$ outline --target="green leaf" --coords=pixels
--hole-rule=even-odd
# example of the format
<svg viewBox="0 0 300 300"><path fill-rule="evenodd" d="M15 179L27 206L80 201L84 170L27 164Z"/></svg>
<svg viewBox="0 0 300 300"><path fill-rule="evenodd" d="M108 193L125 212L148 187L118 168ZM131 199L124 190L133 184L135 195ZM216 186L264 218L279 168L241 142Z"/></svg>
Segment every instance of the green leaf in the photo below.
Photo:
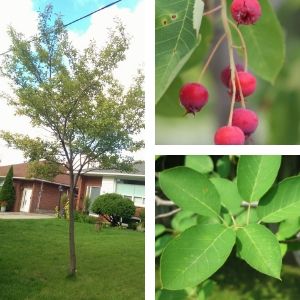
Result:
<svg viewBox="0 0 300 300"><path fill-rule="evenodd" d="M272 156L266 155L264 156L255 155L251 156L241 156L238 163L237 174L237 183L239 192L242 197L248 202L252 202L257 201L267 192L274 182L276 178L279 168L280 168L281 158L280 156Z"/></svg>
<svg viewBox="0 0 300 300"><path fill-rule="evenodd" d="M220 224L211 224L207 225L201 225L195 226L187 230L178 236L171 242L168 245L164 251L161 258L161 278L163 287L172 290L181 289L189 287L193 287L205 280L217 271L225 262L230 254L230 253L235 242L235 233L232 229Z"/></svg>
<svg viewBox="0 0 300 300"><path fill-rule="evenodd" d="M276 222L280 222L286 219L293 218L300 216L300 176L296 176L285 179L281 182L275 187L270 190L261 200L258 206L257 211L261 221L269 223Z"/></svg>
<svg viewBox="0 0 300 300"><path fill-rule="evenodd" d="M229 158L229 156L224 156L219 159L218 160L216 164L217 170L217 171L220 175L220 176L225 178L229 176L231 167L231 162Z"/></svg>
<svg viewBox="0 0 300 300"><path fill-rule="evenodd" d="M210 48L213 35L213 29L212 22L207 18L203 18L200 31L201 39L201 43L197 47L187 62L177 75L168 88L164 94L160 99L156 106L156 114L162 115L168 117L183 117L184 111L183 107L180 105L179 96L179 91L184 83L199 77L200 75L203 63L208 51Z"/></svg>
<svg viewBox="0 0 300 300"><path fill-rule="evenodd" d="M283 243L280 243L279 245L280 247L282 259L284 257L288 249L288 248L287 244Z"/></svg>
<svg viewBox="0 0 300 300"><path fill-rule="evenodd" d="M185 158L185 166L190 168L203 174L209 173L213 171L213 167L214 168L212 159L209 156L205 155L187 155Z"/></svg>
<svg viewBox="0 0 300 300"><path fill-rule="evenodd" d="M200 42L199 33L204 5L203 1L199 0L169 1L161 0L156 0L155 37L156 37L155 46L155 60L156 91L156 103L165 92L180 70L188 60Z"/></svg>
<svg viewBox="0 0 300 300"><path fill-rule="evenodd" d="M248 56L250 68L259 76L263 79L273 83L282 67L285 59L285 44L283 32L280 24L269 0L260 1L262 12L262 16L254 26L238 26L245 40ZM240 41L239 37L234 29L232 29L234 43L240 46Z"/></svg>
<svg viewBox="0 0 300 300"><path fill-rule="evenodd" d="M168 234L166 234L156 239L155 244L155 255L156 257L160 255L162 255L161 254L167 245L173 238L173 236Z"/></svg>
<svg viewBox="0 0 300 300"><path fill-rule="evenodd" d="M247 224L248 215L247 208L244 208L244 211L239 214L238 215L236 218L236 222L239 226L243 226ZM257 210L252 208L250 209L249 218L249 223L256 223L259 219L257 215Z"/></svg>
<svg viewBox="0 0 300 300"><path fill-rule="evenodd" d="M161 189L168 198L176 203L181 208L198 214L207 216L218 217L220 209L220 202L219 195L214 186L205 176L189 168L183 167L171 168L160 173L159 180Z"/></svg>
<svg viewBox="0 0 300 300"><path fill-rule="evenodd" d="M160 224L155 224L155 237L159 236L160 235L165 232L166 228L164 225Z"/></svg>
<svg viewBox="0 0 300 300"><path fill-rule="evenodd" d="M217 190L220 196L221 204L226 208L227 208L230 213L234 215L235 214L240 211L241 207L240 208L241 203L243 200L238 191L236 183L224 178L212 178L209 180L213 183Z"/></svg>
<svg viewBox="0 0 300 300"><path fill-rule="evenodd" d="M183 300L188 299L188 295L187 291L183 290L174 291L166 290L163 289L156 292L155 300Z"/></svg>
<svg viewBox="0 0 300 300"><path fill-rule="evenodd" d="M198 215L192 212L181 210L183 211L178 212L173 218L171 222L173 229L179 232L185 231L187 229L197 224L197 221Z"/></svg>
<svg viewBox="0 0 300 300"><path fill-rule="evenodd" d="M298 217L294 218L288 219L280 223L278 231L276 234L277 238L279 241L284 240L293 236L299 232L300 230L300 218Z"/></svg>
<svg viewBox="0 0 300 300"><path fill-rule="evenodd" d="M238 229L237 234L237 249L239 257L246 261L249 265L255 269L260 272L276 278L280 280L280 274L282 262L280 246L276 238L271 231L264 226L259 224L249 224L248 226Z"/></svg>

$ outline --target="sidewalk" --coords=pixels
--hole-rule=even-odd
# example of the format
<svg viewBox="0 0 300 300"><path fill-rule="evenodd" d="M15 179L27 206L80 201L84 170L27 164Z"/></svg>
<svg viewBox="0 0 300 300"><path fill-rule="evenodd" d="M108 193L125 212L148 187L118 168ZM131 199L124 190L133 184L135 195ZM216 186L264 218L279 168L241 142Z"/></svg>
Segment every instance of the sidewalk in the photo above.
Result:
<svg viewBox="0 0 300 300"><path fill-rule="evenodd" d="M15 212L0 212L0 219L46 219L55 218L55 216L53 215L41 214L33 213Z"/></svg>

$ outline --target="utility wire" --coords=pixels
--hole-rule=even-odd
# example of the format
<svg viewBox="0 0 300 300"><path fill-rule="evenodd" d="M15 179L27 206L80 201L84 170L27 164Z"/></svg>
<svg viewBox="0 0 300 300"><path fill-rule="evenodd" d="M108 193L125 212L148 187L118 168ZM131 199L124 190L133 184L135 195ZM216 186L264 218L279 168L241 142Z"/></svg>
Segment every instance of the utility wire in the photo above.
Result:
<svg viewBox="0 0 300 300"><path fill-rule="evenodd" d="M112 2L90 13L81 17L66 24L63 24L64 29L65 28L75 23L92 15L98 12L116 4L119 2L123 1L122 0L118 0L113 2ZM11 47L10 49L2 53L0 53L0 56L2 56L12 51L13 50ZM39 37L36 37L32 39L27 42L30 43L37 39Z"/></svg>

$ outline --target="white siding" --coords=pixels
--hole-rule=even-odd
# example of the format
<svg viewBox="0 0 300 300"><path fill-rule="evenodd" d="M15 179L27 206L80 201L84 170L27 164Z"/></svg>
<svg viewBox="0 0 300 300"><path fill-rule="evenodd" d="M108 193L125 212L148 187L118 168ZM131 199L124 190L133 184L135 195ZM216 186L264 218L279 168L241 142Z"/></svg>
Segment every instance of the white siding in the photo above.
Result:
<svg viewBox="0 0 300 300"><path fill-rule="evenodd" d="M116 185L115 178L113 177L103 177L102 180L101 191L100 193L101 195L107 193L114 193L116 189Z"/></svg>

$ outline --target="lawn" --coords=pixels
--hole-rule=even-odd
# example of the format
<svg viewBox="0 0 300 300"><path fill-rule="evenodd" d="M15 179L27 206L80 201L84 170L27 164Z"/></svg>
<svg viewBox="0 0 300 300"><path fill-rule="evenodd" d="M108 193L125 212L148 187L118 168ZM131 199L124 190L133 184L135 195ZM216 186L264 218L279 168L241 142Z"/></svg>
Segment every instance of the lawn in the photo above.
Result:
<svg viewBox="0 0 300 300"><path fill-rule="evenodd" d="M29 299L64 299L127 300L144 299L144 233L128 230L107 228L97 232L92 224L76 223L77 275L75 279L67 279L68 263L68 224L65 220L53 219L49 220L0 220L0 299L12 300Z"/></svg>

